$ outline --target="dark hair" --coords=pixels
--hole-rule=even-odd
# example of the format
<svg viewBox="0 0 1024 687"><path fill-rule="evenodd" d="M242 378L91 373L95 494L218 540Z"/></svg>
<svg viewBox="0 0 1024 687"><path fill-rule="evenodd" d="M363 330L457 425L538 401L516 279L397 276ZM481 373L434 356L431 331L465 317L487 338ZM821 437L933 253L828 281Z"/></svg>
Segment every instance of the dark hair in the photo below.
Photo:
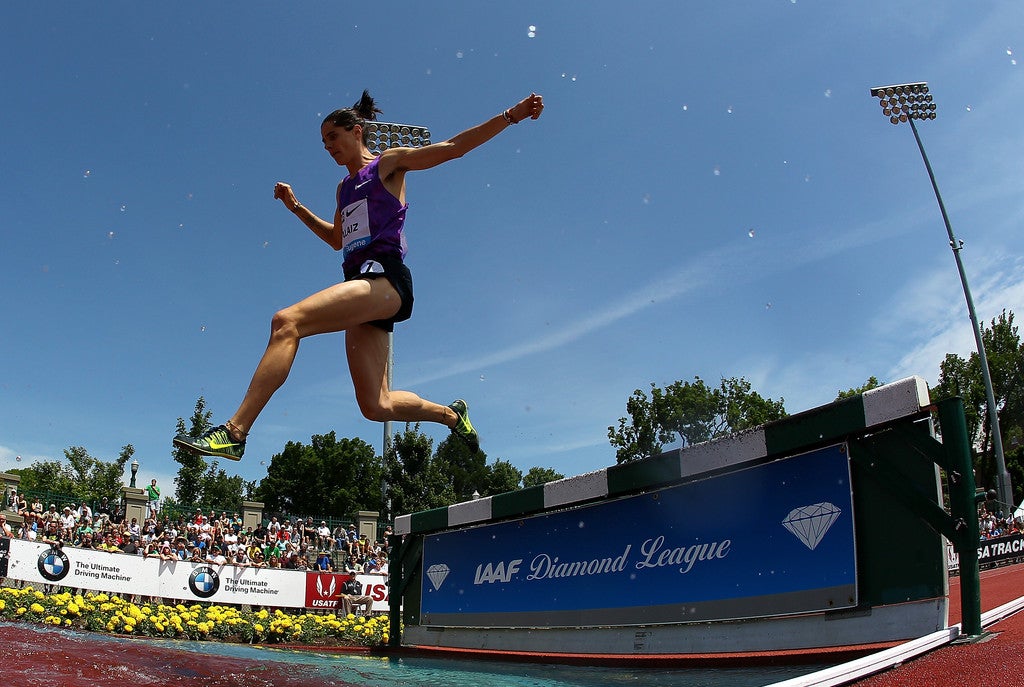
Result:
<svg viewBox="0 0 1024 687"><path fill-rule="evenodd" d="M336 110L330 114L324 119L322 124L328 123L349 130L353 129L357 124L363 126L363 143L367 144L369 140L369 135L364 122L376 120L376 115L383 112L376 105L374 100L367 90L364 90L359 100L349 108L344 108Z"/></svg>

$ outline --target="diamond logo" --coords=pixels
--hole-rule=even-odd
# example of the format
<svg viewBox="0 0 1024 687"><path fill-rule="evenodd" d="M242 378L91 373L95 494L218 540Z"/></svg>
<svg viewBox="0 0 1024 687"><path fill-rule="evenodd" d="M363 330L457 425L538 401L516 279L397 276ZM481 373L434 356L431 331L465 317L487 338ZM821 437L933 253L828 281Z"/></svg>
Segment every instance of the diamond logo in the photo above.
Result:
<svg viewBox="0 0 1024 687"><path fill-rule="evenodd" d="M440 589L440 588L450 571L447 565L443 564L436 564L429 567L426 572L429 579L435 591Z"/></svg>
<svg viewBox="0 0 1024 687"><path fill-rule="evenodd" d="M836 505L826 502L794 508L781 523L811 550L814 550L842 512Z"/></svg>

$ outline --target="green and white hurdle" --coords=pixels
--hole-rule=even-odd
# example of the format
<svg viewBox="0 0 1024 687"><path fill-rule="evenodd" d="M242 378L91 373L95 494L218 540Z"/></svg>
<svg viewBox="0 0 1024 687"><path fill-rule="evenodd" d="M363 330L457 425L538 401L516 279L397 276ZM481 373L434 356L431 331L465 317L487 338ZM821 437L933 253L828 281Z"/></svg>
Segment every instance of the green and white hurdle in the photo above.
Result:
<svg viewBox="0 0 1024 687"><path fill-rule="evenodd" d="M970 449L960 399L931 403L924 379L912 377L736 435L545 484L397 518L390 562L391 627L405 629L392 634L392 645L551 654L609 656L662 656L802 650L899 642L946 628L948 619L945 536L961 555L963 633L981 633L977 567L978 530ZM942 475L948 485L950 510L943 509Z"/></svg>

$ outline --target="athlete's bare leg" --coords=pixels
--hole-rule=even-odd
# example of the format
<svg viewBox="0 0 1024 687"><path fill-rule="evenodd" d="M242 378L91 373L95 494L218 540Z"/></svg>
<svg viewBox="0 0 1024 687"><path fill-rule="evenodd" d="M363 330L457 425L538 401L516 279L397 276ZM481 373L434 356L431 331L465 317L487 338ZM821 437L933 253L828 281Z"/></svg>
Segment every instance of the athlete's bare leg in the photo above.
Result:
<svg viewBox="0 0 1024 687"><path fill-rule="evenodd" d="M392 392L387 387L386 371L388 338L386 332L364 322L391 317L400 307L399 295L386 278L360 279L340 283L323 290L275 314L272 321L270 340L239 408L226 424L237 440L242 440L272 396L287 378L302 338L318 334L347 330L346 343L349 365L360 409L370 419L409 421L434 421L450 427L458 420L449 408L428 402L409 392Z"/></svg>

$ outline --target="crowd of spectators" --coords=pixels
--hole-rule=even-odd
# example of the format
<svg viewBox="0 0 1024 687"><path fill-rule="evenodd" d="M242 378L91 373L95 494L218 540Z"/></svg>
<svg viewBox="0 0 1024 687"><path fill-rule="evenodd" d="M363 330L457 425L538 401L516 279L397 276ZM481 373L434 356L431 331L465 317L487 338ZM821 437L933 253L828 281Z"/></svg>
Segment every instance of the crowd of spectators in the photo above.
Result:
<svg viewBox="0 0 1024 687"><path fill-rule="evenodd" d="M330 527L322 520L317 526L312 518L279 520L276 516L254 527L244 527L238 513L196 511L191 517L177 517L153 512L142 522L118 518L106 498L93 510L86 502L59 507L52 503L45 507L37 496L30 502L13 490L7 497L6 509L23 517L23 524L13 527L5 521L0 526L7 536L59 546L70 546L133 555L226 565L358 573L387 573L386 535L381 543L357 534L355 525Z"/></svg>
<svg viewBox="0 0 1024 687"><path fill-rule="evenodd" d="M1000 537L1020 534L1023 530L1021 528L1022 523L1020 518L1016 518L1012 515L1007 516L996 501L992 500L980 505L978 510L980 539L984 541Z"/></svg>

